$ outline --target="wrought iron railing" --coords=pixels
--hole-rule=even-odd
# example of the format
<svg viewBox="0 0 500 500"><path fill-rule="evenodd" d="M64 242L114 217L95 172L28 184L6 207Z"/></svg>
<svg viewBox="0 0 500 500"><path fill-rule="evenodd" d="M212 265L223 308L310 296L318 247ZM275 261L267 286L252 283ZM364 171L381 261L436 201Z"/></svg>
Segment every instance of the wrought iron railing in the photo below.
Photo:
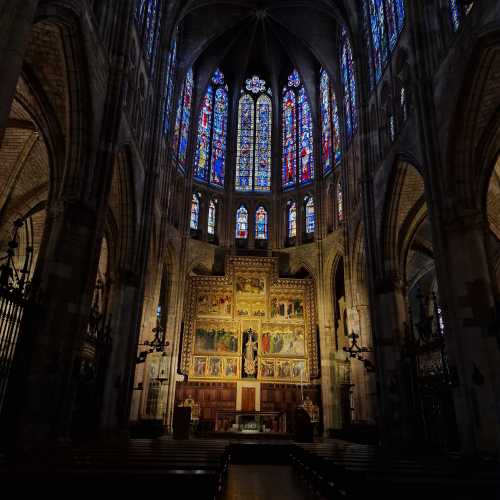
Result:
<svg viewBox="0 0 500 500"><path fill-rule="evenodd" d="M14 223L13 233L5 254L0 260L0 414L2 413L15 354L18 343L21 324L26 308L28 295L30 290L30 276L33 259L33 248L27 244L22 264L20 265L18 253L19 248L20 232L28 222L19 218Z"/></svg>

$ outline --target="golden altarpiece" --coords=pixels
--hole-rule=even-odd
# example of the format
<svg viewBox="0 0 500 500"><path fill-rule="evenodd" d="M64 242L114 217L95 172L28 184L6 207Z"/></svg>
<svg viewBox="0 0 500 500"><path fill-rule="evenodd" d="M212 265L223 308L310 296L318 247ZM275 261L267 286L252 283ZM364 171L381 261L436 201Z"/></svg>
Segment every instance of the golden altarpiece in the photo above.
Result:
<svg viewBox="0 0 500 500"><path fill-rule="evenodd" d="M269 425L262 424L262 429L279 432L285 430L284 417L305 401L314 401L316 410L312 416L319 418L319 376L314 285L312 279L280 278L278 274L278 260L274 258L246 257L229 257L226 262L226 274L222 276L190 276L185 307L185 322L180 367L187 381L177 383L176 404L182 404L186 400L194 400L200 409L199 416L212 430L230 430L241 429L239 415L254 413Z"/></svg>

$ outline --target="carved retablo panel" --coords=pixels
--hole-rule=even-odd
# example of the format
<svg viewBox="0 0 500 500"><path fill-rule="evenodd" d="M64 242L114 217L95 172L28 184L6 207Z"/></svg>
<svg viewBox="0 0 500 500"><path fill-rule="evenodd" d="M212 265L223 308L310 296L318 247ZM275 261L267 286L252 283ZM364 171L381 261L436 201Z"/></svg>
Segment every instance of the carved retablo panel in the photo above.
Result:
<svg viewBox="0 0 500 500"><path fill-rule="evenodd" d="M232 257L227 260L227 272L225 276L195 276L190 278L186 299L186 330L182 350L182 368L191 380L214 380L223 381L251 379L284 383L305 384L318 374L315 326L314 286L311 279L284 279L277 276L277 261L272 258Z"/></svg>

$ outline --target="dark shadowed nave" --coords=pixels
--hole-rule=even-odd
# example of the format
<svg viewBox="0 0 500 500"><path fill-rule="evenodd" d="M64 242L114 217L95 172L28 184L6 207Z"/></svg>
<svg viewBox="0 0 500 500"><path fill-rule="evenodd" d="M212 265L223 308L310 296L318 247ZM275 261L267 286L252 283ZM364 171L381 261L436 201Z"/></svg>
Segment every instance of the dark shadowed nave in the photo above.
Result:
<svg viewBox="0 0 500 500"><path fill-rule="evenodd" d="M119 0L0 0L0 463L0 474L12 478L145 480L178 487L198 498L264 498L271 486L285 498L358 498L375 492L390 498L438 494L455 498L486 497L496 488L500 443L500 8L496 0Z"/></svg>

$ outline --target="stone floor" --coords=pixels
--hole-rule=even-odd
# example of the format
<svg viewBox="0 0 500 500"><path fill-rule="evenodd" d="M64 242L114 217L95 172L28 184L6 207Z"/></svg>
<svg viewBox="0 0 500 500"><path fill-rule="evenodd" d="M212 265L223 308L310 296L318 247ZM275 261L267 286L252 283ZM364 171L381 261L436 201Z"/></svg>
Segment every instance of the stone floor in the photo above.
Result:
<svg viewBox="0 0 500 500"><path fill-rule="evenodd" d="M303 483L294 475L292 467L288 466L264 465L260 466L254 465L230 465L225 491L224 500L309 500L313 498L305 489Z"/></svg>

